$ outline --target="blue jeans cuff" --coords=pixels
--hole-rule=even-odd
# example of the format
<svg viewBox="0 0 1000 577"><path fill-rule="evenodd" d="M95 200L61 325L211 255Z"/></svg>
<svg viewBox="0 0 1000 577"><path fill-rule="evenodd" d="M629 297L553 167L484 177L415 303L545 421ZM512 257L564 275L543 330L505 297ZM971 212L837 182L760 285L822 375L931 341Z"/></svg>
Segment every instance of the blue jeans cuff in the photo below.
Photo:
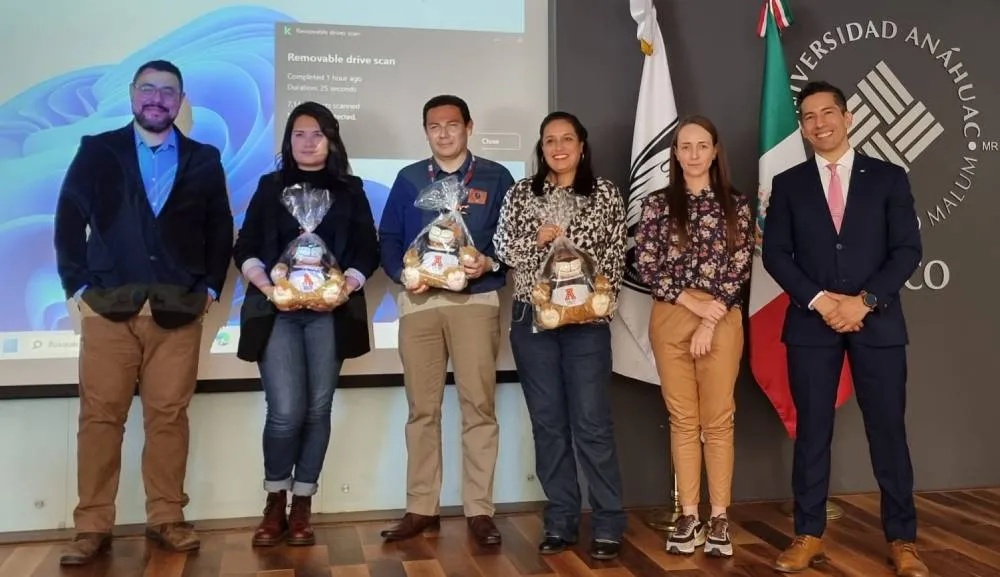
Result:
<svg viewBox="0 0 1000 577"><path fill-rule="evenodd" d="M318 489L318 483L304 483L296 480L291 487L292 496L311 497L317 493Z"/></svg>
<svg viewBox="0 0 1000 577"><path fill-rule="evenodd" d="M291 477L286 479L277 481L264 480L263 487L267 492L272 493L283 491L290 491L293 487L293 481Z"/></svg>

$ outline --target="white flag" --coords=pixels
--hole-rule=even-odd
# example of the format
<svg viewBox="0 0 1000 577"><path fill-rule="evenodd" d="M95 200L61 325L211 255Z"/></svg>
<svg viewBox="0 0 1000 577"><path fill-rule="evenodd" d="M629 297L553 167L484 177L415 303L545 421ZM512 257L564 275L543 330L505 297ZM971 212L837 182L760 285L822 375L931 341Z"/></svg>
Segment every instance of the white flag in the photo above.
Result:
<svg viewBox="0 0 1000 577"><path fill-rule="evenodd" d="M653 384L660 384L648 335L648 328L652 302L648 288L641 283L636 268L634 235L640 218L643 200L653 192L666 187L669 181L669 162L672 134L677 125L678 118L666 52L652 0L630 0L631 14L638 26L639 47L645 55L634 127L627 204L628 243L626 257L625 278L619 299L618 311L611 325L614 373Z"/></svg>

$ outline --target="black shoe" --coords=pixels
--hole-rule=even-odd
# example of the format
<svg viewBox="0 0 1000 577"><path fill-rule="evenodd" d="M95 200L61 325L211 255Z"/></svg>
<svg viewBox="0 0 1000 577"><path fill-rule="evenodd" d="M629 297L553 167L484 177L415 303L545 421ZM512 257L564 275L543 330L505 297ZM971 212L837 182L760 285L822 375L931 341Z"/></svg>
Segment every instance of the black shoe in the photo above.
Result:
<svg viewBox="0 0 1000 577"><path fill-rule="evenodd" d="M596 539L592 541L590 551L590 556L595 559L602 560L609 560L618 557L621 549L621 543L619 542L607 540Z"/></svg>
<svg viewBox="0 0 1000 577"><path fill-rule="evenodd" d="M545 555L549 555L558 554L574 544L575 544L576 540L566 540L561 537L553 535L546 535L539 547L540 554Z"/></svg>

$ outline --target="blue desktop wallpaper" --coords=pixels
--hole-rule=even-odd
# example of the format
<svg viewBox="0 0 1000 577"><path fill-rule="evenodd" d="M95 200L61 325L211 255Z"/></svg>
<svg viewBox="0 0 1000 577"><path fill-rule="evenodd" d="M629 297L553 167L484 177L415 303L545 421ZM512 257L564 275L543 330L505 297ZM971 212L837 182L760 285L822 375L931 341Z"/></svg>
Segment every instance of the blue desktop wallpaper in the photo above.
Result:
<svg viewBox="0 0 1000 577"><path fill-rule="evenodd" d="M0 105L0 172L5 176L0 192L0 259L11 274L0 286L0 303L4 303L0 331L71 330L52 248L54 209L64 174L78 147L81 136L118 128L132 121L127 87L137 66L156 57L171 60L181 68L193 119L191 138L214 145L221 151L237 228L260 175L274 168L275 109L274 22L294 20L287 14L259 7L224 8L199 18L148 45L116 64L80 69L40 83ZM387 183L365 178L365 186L378 220L388 192ZM243 288L237 285L229 323L236 324Z"/></svg>
<svg viewBox="0 0 1000 577"><path fill-rule="evenodd" d="M227 179L237 229L260 175L274 169L276 121L282 129L285 116L275 119L275 23L298 21L293 15L264 7L243 5L220 8L184 23L113 64L79 68L35 84L0 105L0 258L9 274L0 287L0 332L73 330L59 281L52 244L54 211L62 180L83 136L118 128L132 121L128 88L137 66L152 59L169 59L182 69L192 122L188 136L219 148ZM425 6L401 0L393 18L411 21L415 27L429 27L429 14L441 13L440 27L524 31L523 0L499 0L486 11L501 18L469 11L445 9L459 0L436 0ZM363 179L377 223L397 170L413 160L352 159L353 171ZM376 19L386 17L360 5L348 11L336 10L340 24L377 25ZM369 299L379 303L375 322L392 322L397 318L394 304L387 294L369 295ZM244 287L239 279L224 292L235 295L228 316L230 325L237 324ZM524 174L524 163L505 163L517 179ZM113 33L113 28L93 34Z"/></svg>

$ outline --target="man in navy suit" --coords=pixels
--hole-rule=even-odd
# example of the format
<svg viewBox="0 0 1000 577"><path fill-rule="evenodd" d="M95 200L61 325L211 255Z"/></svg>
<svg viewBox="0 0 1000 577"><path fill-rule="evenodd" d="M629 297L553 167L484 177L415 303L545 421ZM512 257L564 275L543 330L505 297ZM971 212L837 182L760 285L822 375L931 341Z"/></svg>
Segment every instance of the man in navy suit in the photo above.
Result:
<svg viewBox="0 0 1000 577"><path fill-rule="evenodd" d="M169 551L193 551L201 542L182 512L189 500L184 488L189 447L188 407L196 388L204 318L211 303L220 296L231 262L234 233L224 171L217 148L186 137L175 124L186 98L180 70L170 62L155 60L139 66L129 87L133 118L126 126L100 134L84 136L62 184L55 215L54 238L59 277L68 298L73 298L81 314L77 504L73 514L76 536L59 558L62 565L80 565L90 562L109 549L115 519L124 426L138 385L145 437L142 470L146 499L146 536Z"/></svg>
<svg viewBox="0 0 1000 577"><path fill-rule="evenodd" d="M807 84L797 97L801 127L816 156L774 177L763 242L763 265L791 299L783 330L792 395L797 409L797 436L794 449L793 480L796 540L777 559L776 570L796 573L825 558L822 536L825 528L836 393L845 355L849 359L856 395L863 415L874 472L881 491L883 531L890 544L890 557L899 576L916 577L929 575L915 548L916 516L913 495L913 474L905 428L907 331L899 293L922 259L922 246L910 186L905 171L898 166L854 152L847 137L852 118L841 90L823 81Z"/></svg>

